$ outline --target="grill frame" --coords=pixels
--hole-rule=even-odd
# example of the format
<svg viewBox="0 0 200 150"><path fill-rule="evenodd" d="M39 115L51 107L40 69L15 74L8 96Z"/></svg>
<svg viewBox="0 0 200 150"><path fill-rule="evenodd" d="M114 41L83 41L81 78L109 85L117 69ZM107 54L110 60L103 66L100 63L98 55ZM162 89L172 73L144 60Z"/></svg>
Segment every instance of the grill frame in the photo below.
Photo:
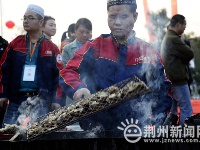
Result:
<svg viewBox="0 0 200 150"><path fill-rule="evenodd" d="M26 136L28 141L31 141L46 135L52 132L57 131L64 128L68 125L70 125L83 119L89 116L97 113L101 111L106 110L110 108L120 104L126 101L133 99L133 98L146 93L149 92L149 89L144 82L137 77L135 76L132 77L127 79L126 79L111 86L105 89L101 90L96 93L92 94L91 97L93 97L97 95L101 92L107 91L112 87L118 87L119 90L123 89L127 84L132 82L135 83L141 83L139 84L143 85L143 89L134 95L127 95L129 94L124 95L123 99L119 100L118 102L114 101L116 103L105 103L105 104L99 111L98 109L87 112L89 114L82 114L82 113L77 117L72 117L74 118L70 121L63 121L62 119L61 124L60 124L54 128L48 128L48 130L42 133L38 132L38 134L31 137L30 137L28 133L34 125L35 124L41 125L43 120L50 117L51 116L56 116L56 112L57 113L60 111L62 111L66 109L70 107L75 106L79 103L85 101L89 99L87 98L83 99L79 101L75 101L75 102L67 106L62 107L47 114L36 119L35 123L31 124L33 125L28 125L27 130ZM88 108L90 107L89 105Z"/></svg>

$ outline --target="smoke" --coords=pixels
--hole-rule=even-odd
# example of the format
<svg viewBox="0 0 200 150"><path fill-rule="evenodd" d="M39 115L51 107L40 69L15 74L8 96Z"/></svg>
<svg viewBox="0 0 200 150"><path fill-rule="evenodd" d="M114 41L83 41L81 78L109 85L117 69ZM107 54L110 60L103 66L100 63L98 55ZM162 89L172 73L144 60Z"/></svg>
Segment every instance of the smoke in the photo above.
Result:
<svg viewBox="0 0 200 150"><path fill-rule="evenodd" d="M133 111L137 110L136 115L137 113L137 118L139 121L141 125L142 128L143 126L153 124L157 126L162 124L163 120L165 117L165 112L167 105L163 104L165 103L165 98L167 90L166 85L164 85L164 72L163 67L161 63L157 63L160 61L157 54L154 53L156 52L151 50L153 49L146 49L144 53L140 55L145 57L142 59L146 61L146 63L142 63L141 71L139 76L145 81L150 90L150 92L144 95L136 99L138 100L131 101L131 107ZM141 45L142 47L145 45Z"/></svg>
<svg viewBox="0 0 200 150"><path fill-rule="evenodd" d="M104 129L102 125L100 124L98 124L94 127L87 133L85 135L86 138L97 138L102 136L103 133L104 135Z"/></svg>
<svg viewBox="0 0 200 150"><path fill-rule="evenodd" d="M124 103L106 110L99 112L93 116L87 118L80 122L85 122L85 124L80 124L82 129L89 128L87 123L93 122L90 120L98 121L104 126L105 130L115 130L116 125L122 121L126 119L134 118L139 120L141 127L143 126L152 124L161 125L165 117L166 106L162 106L166 98L167 88L166 90L163 65L160 63L159 57L156 50L147 43L136 39L138 41L131 45L137 53L137 49L141 51L141 54L138 54L135 56L128 59L134 59L135 64L128 64L131 66L127 66L125 60L127 59L126 54L122 54L121 58L119 63L115 64L104 59L100 59L94 63L95 68L91 67L90 69L89 61L92 65L89 58L93 56L88 56L88 60L82 64L79 70L82 76L86 76L88 82L85 82L92 93L94 93L103 87L109 87L112 83L116 83L117 81L121 81L134 75L137 76L146 83L150 90L150 92L142 96L135 98L129 102ZM120 45L121 50L125 52L127 51L127 47ZM85 74L81 73L84 72Z"/></svg>
<svg viewBox="0 0 200 150"><path fill-rule="evenodd" d="M26 122L29 122L27 123L32 124L38 117L47 113L49 108L49 106L47 102L45 100L38 96L34 96L32 97L28 97L26 101L22 102L19 108L18 109L18 110L20 114L17 120L20 124L21 125L27 125Z"/></svg>
<svg viewBox="0 0 200 150"><path fill-rule="evenodd" d="M137 118L135 119L138 119L142 127L143 126L144 126L148 124L149 122L147 121L149 121L152 110L152 108L153 102L148 100L148 97L146 96L141 96L140 99L135 100L131 101L133 100L130 101L131 105L131 109L132 109L134 113L133 113ZM137 109L137 113L136 111Z"/></svg>

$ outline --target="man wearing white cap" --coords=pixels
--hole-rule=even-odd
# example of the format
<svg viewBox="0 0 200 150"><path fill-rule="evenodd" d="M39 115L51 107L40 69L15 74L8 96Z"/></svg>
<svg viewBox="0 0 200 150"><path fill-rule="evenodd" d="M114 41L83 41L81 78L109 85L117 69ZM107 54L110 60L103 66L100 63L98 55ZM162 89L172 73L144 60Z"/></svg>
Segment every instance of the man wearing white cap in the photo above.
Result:
<svg viewBox="0 0 200 150"><path fill-rule="evenodd" d="M44 15L44 10L39 6L30 3L23 17L23 26L27 33L26 35L20 35L16 37L13 41L11 41L2 57L0 65L0 88L0 109L2 109L4 104L9 100L9 104L6 111L3 123L3 128L5 124L19 124L23 123L23 120L17 120L20 114L18 109L28 98L33 100L36 98L40 98L41 109L38 111L34 110L36 113L36 118L37 117L46 113L50 110L50 103L54 109L60 107L59 101L56 97L56 91L58 84L59 71L59 67L64 66L58 61L57 61L60 56L58 47L50 41L45 39L45 37L42 32L42 27ZM31 115L31 112L28 113Z"/></svg>
<svg viewBox="0 0 200 150"><path fill-rule="evenodd" d="M27 9L27 11L31 11L36 13L39 14L43 19L44 17L44 12L43 8L42 8L39 6L32 4L30 4Z"/></svg>

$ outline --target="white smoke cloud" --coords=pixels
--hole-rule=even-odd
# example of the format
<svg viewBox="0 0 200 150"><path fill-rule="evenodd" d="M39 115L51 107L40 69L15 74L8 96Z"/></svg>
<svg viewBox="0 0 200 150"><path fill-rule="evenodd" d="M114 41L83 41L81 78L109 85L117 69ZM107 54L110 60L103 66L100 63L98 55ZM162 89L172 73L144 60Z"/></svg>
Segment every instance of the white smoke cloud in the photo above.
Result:
<svg viewBox="0 0 200 150"><path fill-rule="evenodd" d="M34 96L32 97L28 97L26 101L22 102L19 108L18 109L18 110L20 114L17 120L20 124L20 125L24 123L25 120L29 118L30 120L29 124L32 124L38 117L47 113L48 111L48 106L49 106L47 102L45 100L38 96Z"/></svg>

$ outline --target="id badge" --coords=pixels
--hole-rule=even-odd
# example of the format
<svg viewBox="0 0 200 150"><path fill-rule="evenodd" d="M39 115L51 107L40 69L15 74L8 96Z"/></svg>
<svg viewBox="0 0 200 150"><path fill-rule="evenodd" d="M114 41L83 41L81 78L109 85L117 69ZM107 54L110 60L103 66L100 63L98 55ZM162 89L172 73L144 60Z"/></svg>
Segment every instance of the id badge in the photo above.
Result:
<svg viewBox="0 0 200 150"><path fill-rule="evenodd" d="M36 65L25 65L23 77L23 81L34 81L35 77Z"/></svg>

